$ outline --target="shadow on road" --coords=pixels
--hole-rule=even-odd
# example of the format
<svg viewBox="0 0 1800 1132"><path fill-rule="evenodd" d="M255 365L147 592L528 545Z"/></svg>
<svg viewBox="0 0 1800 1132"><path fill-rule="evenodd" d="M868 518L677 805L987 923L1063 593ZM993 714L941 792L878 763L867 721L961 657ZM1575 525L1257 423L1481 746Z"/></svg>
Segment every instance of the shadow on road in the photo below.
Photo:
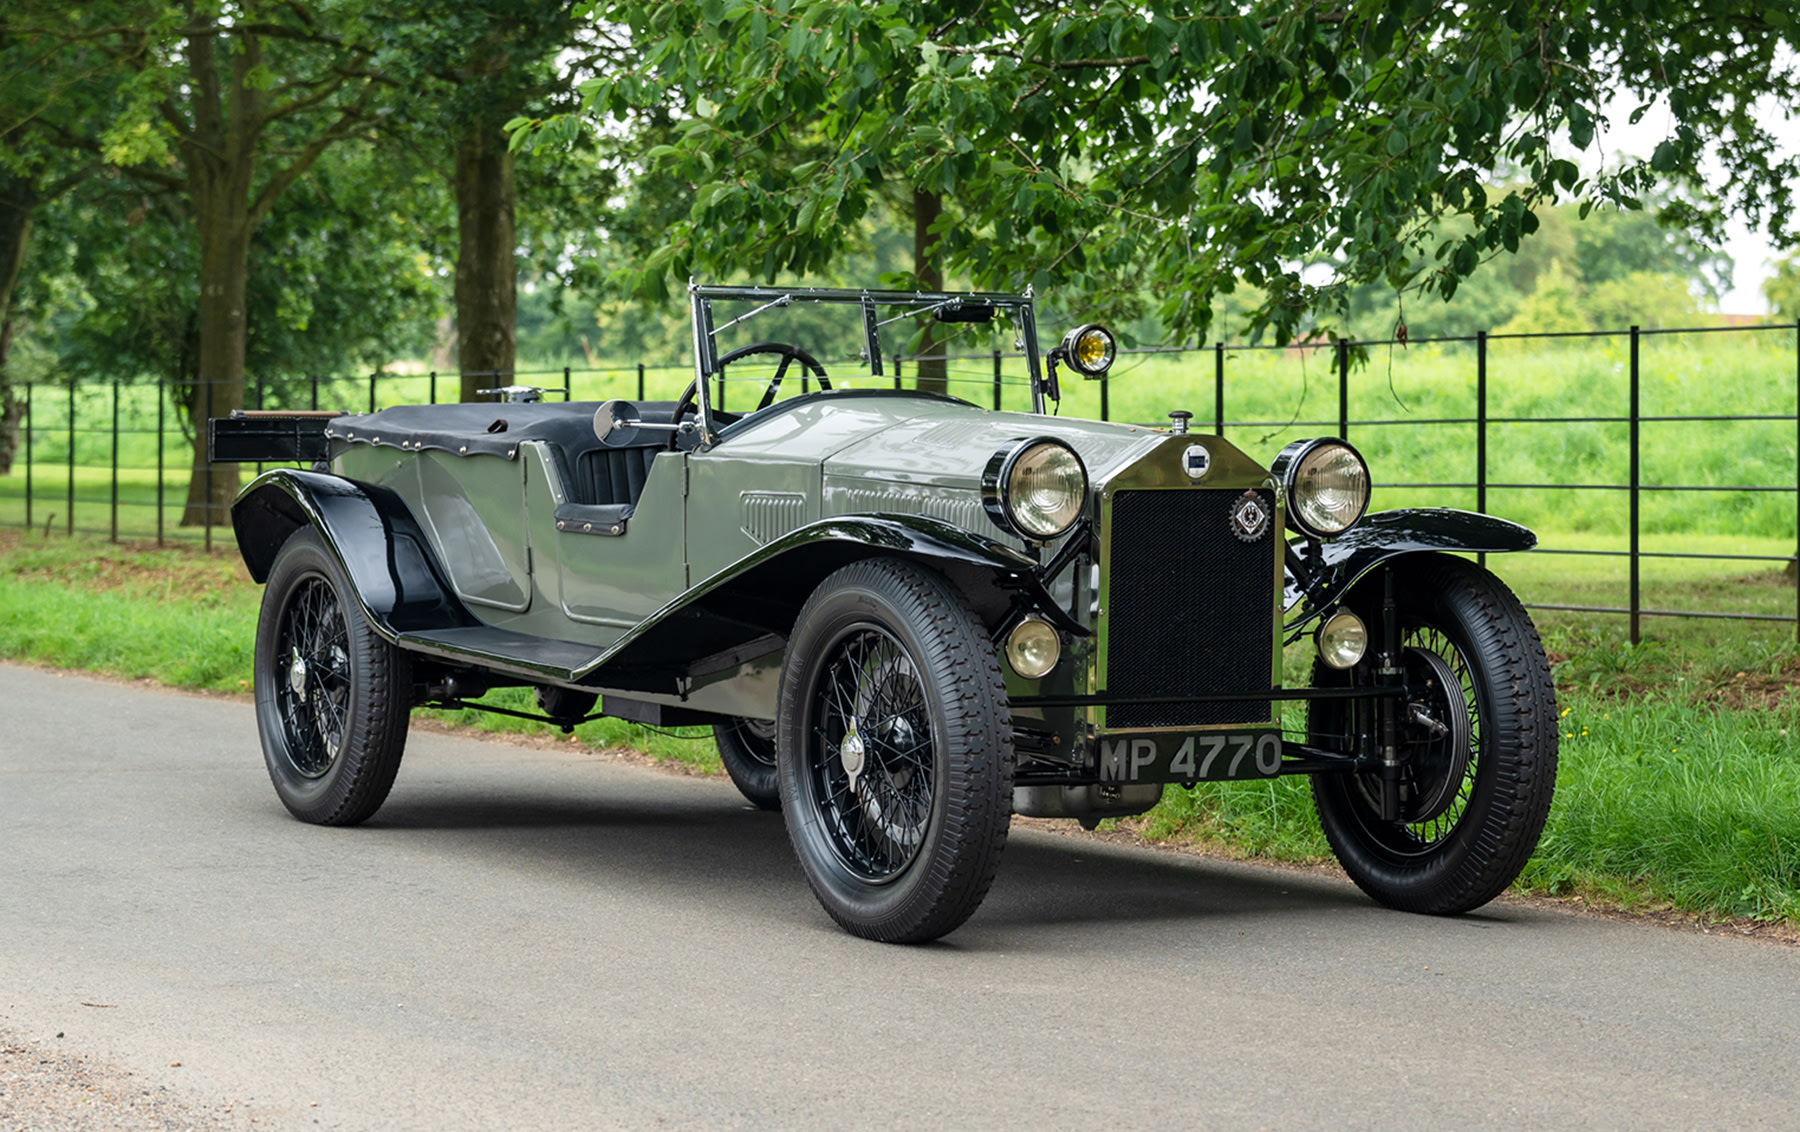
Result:
<svg viewBox="0 0 1800 1132"><path fill-rule="evenodd" d="M447 850L530 872L547 871L601 888L621 884L668 891L669 898L729 909L753 923L771 917L791 922L797 906L824 928L829 923L812 902L779 815L747 809L728 787L690 789L674 802L631 795L573 799L566 793L510 791L504 796L467 796L441 787L430 796L403 797L400 790L365 831L391 838L443 840ZM1180 921L1202 924L1231 919L1370 910L1369 901L1340 880L1014 831L993 889L972 925L987 937L994 929Z"/></svg>

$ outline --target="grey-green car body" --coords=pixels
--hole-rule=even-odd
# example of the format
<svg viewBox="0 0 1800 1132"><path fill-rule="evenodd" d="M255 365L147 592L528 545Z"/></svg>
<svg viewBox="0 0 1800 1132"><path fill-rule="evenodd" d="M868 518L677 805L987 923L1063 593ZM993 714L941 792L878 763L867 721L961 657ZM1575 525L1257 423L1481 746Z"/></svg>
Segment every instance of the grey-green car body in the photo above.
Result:
<svg viewBox="0 0 1800 1132"><path fill-rule="evenodd" d="M1282 678L1282 642L1331 609L1358 578L1392 557L1428 550L1507 552L1532 546L1530 532L1499 519L1436 509L1374 514L1340 543L1314 540L1309 559L1284 534L1288 500L1280 478L1219 435L988 409L940 394L878 388L808 392L731 422L707 416L704 379L695 433L641 432L622 447L590 429L599 402L402 407L334 418L323 426L324 457L309 470L275 469L247 486L232 515L249 571L261 581L289 534L312 525L353 582L360 611L377 633L416 657L418 702L448 701L507 683L598 693L602 712L655 723L774 717L787 638L809 593L832 572L863 557L900 557L943 573L964 595L1001 657L1015 737L1017 812L1082 818L1147 809L1168 781L1274 776L1308 761L1304 745L1213 747L1227 756L1204 768L1192 755L1192 737L1279 736ZM1079 520L1055 539L1028 542L989 515L995 455L1033 438L1059 441L1078 455L1089 484ZM1043 678L1022 677L1005 658L1007 632L1028 617L1055 627L1062 658ZM589 467L625 467L627 501L597 499ZM1231 506L1249 495L1268 512L1253 537L1229 530ZM670 405L629 406L647 422ZM1188 762L1170 760L1186 741Z"/></svg>

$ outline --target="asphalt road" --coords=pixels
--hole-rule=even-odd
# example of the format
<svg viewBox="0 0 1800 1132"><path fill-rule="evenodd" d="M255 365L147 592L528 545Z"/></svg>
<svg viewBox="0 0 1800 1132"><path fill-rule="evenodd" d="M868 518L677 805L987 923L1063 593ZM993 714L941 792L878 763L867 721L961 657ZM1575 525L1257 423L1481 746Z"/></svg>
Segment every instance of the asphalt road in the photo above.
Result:
<svg viewBox="0 0 1800 1132"><path fill-rule="evenodd" d="M989 901L969 924L937 945L908 949L860 942L837 931L808 893L777 817L745 810L728 783L659 774L574 751L534 750L415 732L393 797L368 826L334 831L294 822L276 801L260 761L251 707L0 666L0 1027L125 1067L147 1086L221 1105L260 1128L957 1127L1431 1128L1796 1128L1800 1110L1800 951L1500 904L1456 920L1380 911L1343 881L1017 832Z"/></svg>

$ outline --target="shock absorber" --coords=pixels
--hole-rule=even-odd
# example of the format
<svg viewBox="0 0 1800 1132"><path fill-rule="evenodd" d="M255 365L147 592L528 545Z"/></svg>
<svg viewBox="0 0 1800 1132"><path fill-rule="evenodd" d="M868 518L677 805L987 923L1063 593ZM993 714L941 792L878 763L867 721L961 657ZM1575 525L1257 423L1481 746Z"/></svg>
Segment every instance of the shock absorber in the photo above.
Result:
<svg viewBox="0 0 1800 1132"><path fill-rule="evenodd" d="M1400 819L1400 775L1401 765L1398 747L1398 715L1401 709L1401 699L1390 695L1377 699L1380 739L1379 816L1381 821L1396 822ZM1404 668L1401 661L1394 571L1390 565L1383 572L1382 643L1378 676L1382 687L1392 689L1404 684Z"/></svg>

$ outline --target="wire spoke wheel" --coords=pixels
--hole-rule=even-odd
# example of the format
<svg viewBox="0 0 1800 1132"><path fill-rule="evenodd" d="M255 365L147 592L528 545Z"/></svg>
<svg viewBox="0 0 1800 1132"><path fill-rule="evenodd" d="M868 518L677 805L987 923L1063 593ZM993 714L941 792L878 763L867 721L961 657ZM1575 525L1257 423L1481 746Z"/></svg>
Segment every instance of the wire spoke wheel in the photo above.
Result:
<svg viewBox="0 0 1800 1132"><path fill-rule="evenodd" d="M349 669L349 634L344 612L325 577L312 573L299 581L282 615L276 646L275 692L288 742L286 757L299 775L315 780L327 773L341 752L347 727L352 678Z"/></svg>
<svg viewBox="0 0 1800 1132"><path fill-rule="evenodd" d="M291 536L275 557L265 587L254 661L256 711L266 764L279 799L298 818L319 824L348 825L367 819L383 803L396 776L404 748L411 696L410 673L404 653L374 633L354 599L353 586L314 529L304 528Z"/></svg>
<svg viewBox="0 0 1800 1132"><path fill-rule="evenodd" d="M807 600L790 638L782 672L777 749L777 775L784 818L804 873L826 912L855 935L888 942L921 942L943 936L974 914L993 879L1011 820L1012 726L995 646L959 591L940 575L909 563L875 558L847 566L827 578Z"/></svg>
<svg viewBox="0 0 1800 1132"><path fill-rule="evenodd" d="M1464 912L1490 901L1515 879L1538 842L1552 801L1557 757L1556 706L1547 660L1530 617L1502 582L1473 563L1447 556L1422 555L1392 563L1400 653L1408 696L1395 707L1400 760L1398 821L1382 820L1380 775L1373 773L1318 775L1312 780L1314 800L1327 839L1352 880L1378 901L1403 910L1441 914ZM1319 700L1310 705L1309 741L1332 751L1373 754L1381 716L1373 701ZM1370 626L1382 624L1383 579L1379 570L1354 589L1347 601ZM1322 686L1377 683L1373 654L1351 676L1316 667L1314 681Z"/></svg>
<svg viewBox="0 0 1800 1132"><path fill-rule="evenodd" d="M1420 625L1401 634L1408 684L1424 693L1408 704L1408 710L1419 714L1405 719L1402 728L1405 761L1400 780L1401 822L1379 822L1379 775L1359 775L1356 786L1362 800L1366 834L1396 860L1428 855L1448 842L1468 810L1480 768L1481 716L1474 677L1464 653L1440 629Z"/></svg>
<svg viewBox="0 0 1800 1132"><path fill-rule="evenodd" d="M848 868L868 881L885 881L909 866L922 844L937 775L935 752L923 685L912 662L894 638L876 626L856 626L836 644L819 683L808 761L834 851Z"/></svg>

